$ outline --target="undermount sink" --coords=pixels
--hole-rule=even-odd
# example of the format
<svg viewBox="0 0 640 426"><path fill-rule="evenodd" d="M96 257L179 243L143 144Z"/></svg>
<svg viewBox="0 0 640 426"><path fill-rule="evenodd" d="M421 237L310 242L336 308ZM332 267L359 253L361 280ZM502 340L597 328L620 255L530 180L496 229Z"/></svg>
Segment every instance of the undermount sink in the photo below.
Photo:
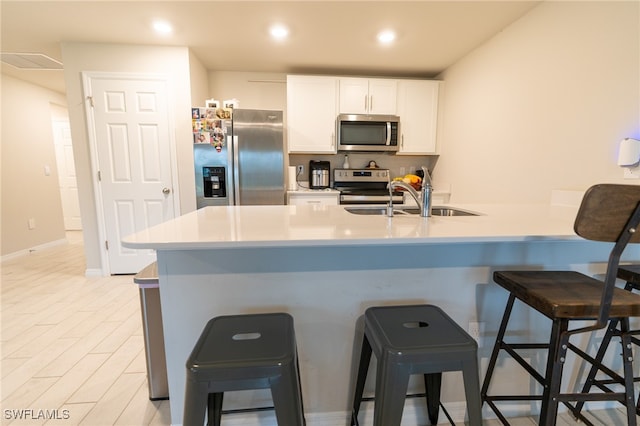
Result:
<svg viewBox="0 0 640 426"><path fill-rule="evenodd" d="M479 213L456 208L439 206L434 206L432 209L432 216L478 216ZM387 215L387 207L353 206L351 207L345 207L345 210L350 213L360 215ZM394 215L420 215L420 208L406 208L398 207L394 209Z"/></svg>
<svg viewBox="0 0 640 426"><path fill-rule="evenodd" d="M432 215L435 216L477 216L481 214L474 212L455 208L443 207L432 207Z"/></svg>

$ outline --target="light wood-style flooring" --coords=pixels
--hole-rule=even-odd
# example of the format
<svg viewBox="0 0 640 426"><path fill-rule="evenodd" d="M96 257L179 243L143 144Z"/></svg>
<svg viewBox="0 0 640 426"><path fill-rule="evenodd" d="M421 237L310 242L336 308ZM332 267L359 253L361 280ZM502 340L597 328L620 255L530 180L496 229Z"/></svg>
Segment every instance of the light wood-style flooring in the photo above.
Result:
<svg viewBox="0 0 640 426"><path fill-rule="evenodd" d="M2 424L21 425L57 424L70 425L170 425L169 401L149 402L138 290L131 276L115 276L99 278L86 278L81 232L68 232L68 244L35 252L2 263L1 317L2 321L1 347L2 351L1 372ZM58 420L37 419L44 414L37 410L48 410L44 415ZM6 410L35 410L20 413ZM22 420L14 419L21 415L30 417Z"/></svg>
<svg viewBox="0 0 640 426"><path fill-rule="evenodd" d="M133 425L170 425L169 401L149 401L138 290L131 276L88 278L84 276L85 267L81 232L68 232L66 244L41 250L2 263L1 300L1 389L2 425ZM626 425L622 411L616 409L591 413L595 423L605 425ZM536 425L535 417L513 419L513 426ZM561 415L558 424L563 426L579 424L567 415ZM485 425L499 425L497 420L489 420ZM15 419L21 414L30 418Z"/></svg>

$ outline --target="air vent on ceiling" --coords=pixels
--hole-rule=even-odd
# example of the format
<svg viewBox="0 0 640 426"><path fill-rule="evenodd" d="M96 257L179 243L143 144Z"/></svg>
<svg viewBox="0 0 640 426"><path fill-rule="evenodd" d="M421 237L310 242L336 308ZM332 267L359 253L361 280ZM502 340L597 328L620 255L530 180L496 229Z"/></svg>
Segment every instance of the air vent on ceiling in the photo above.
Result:
<svg viewBox="0 0 640 426"><path fill-rule="evenodd" d="M63 70L63 64L43 54L37 53L2 53L1 55L1 61L8 64L21 69L40 70Z"/></svg>

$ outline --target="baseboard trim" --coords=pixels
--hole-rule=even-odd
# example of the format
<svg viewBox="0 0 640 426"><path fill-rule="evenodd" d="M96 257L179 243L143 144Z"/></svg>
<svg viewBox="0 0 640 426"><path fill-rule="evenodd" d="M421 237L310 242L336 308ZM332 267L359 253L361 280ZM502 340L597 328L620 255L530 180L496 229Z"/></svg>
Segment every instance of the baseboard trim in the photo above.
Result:
<svg viewBox="0 0 640 426"><path fill-rule="evenodd" d="M91 269L86 269L85 272L85 277L103 277L108 275L104 273L102 269L98 269L95 268Z"/></svg>
<svg viewBox="0 0 640 426"><path fill-rule="evenodd" d="M229 426L277 426L274 410L232 414L225 415L223 424ZM413 398L406 401L402 419L401 426L414 426L418 424L430 424L427 417L426 407L423 398ZM350 412L323 412L321 413L306 413L305 417L307 426L344 426L350 424ZM456 424L463 424L466 420L466 402L449 402L444 404L447 411ZM507 409L503 409L503 413L507 418L518 417L527 417L532 415L531 405L526 403L513 404ZM361 426L365 426L373 424L374 405L373 401L363 401L358 419ZM601 402L589 402L589 411L594 411L614 408L620 405L615 402ZM483 409L483 420L496 419L495 414L484 404ZM438 424L449 424L448 420L441 409L439 413ZM566 407L562 406L558 409L560 413L567 411ZM171 426L181 426L181 424L175 424Z"/></svg>
<svg viewBox="0 0 640 426"><path fill-rule="evenodd" d="M223 424L230 426L277 426L274 410L224 415ZM429 424L423 398L406 399L401 426L414 426L418 424ZM350 423L351 413L344 412L305 413L306 426L344 426ZM466 412L466 404L462 402L455 402L444 405L455 423L464 423ZM373 401L363 401L359 416L359 423L364 426L373 424L374 406ZM444 423L448 422L441 409L438 423Z"/></svg>
<svg viewBox="0 0 640 426"><path fill-rule="evenodd" d="M68 242L66 238L62 238L64 239L59 239L42 244L15 252L4 255L0 258L1 263L2 262L31 254L33 252L65 244Z"/></svg>

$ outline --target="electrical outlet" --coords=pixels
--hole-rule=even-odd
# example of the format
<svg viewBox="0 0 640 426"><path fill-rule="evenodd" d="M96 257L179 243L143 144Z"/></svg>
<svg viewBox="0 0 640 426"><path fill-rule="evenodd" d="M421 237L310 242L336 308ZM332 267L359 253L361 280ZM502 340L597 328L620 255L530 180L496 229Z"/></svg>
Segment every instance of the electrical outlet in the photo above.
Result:
<svg viewBox="0 0 640 426"><path fill-rule="evenodd" d="M480 347L481 345L481 337L484 331L484 329L485 323L483 322L474 321L470 321L468 325L468 332L471 337L477 342Z"/></svg>
<svg viewBox="0 0 640 426"><path fill-rule="evenodd" d="M297 172L296 170L297 175L299 175L303 173L304 171L304 166L302 165L297 165Z"/></svg>
<svg viewBox="0 0 640 426"><path fill-rule="evenodd" d="M29 220L28 218L28 229L31 230L35 229L36 227L35 219L34 218L30 218Z"/></svg>
<svg viewBox="0 0 640 426"><path fill-rule="evenodd" d="M638 168L634 168L633 171L631 168L625 167L624 170L624 179L640 179L640 173L638 170Z"/></svg>

